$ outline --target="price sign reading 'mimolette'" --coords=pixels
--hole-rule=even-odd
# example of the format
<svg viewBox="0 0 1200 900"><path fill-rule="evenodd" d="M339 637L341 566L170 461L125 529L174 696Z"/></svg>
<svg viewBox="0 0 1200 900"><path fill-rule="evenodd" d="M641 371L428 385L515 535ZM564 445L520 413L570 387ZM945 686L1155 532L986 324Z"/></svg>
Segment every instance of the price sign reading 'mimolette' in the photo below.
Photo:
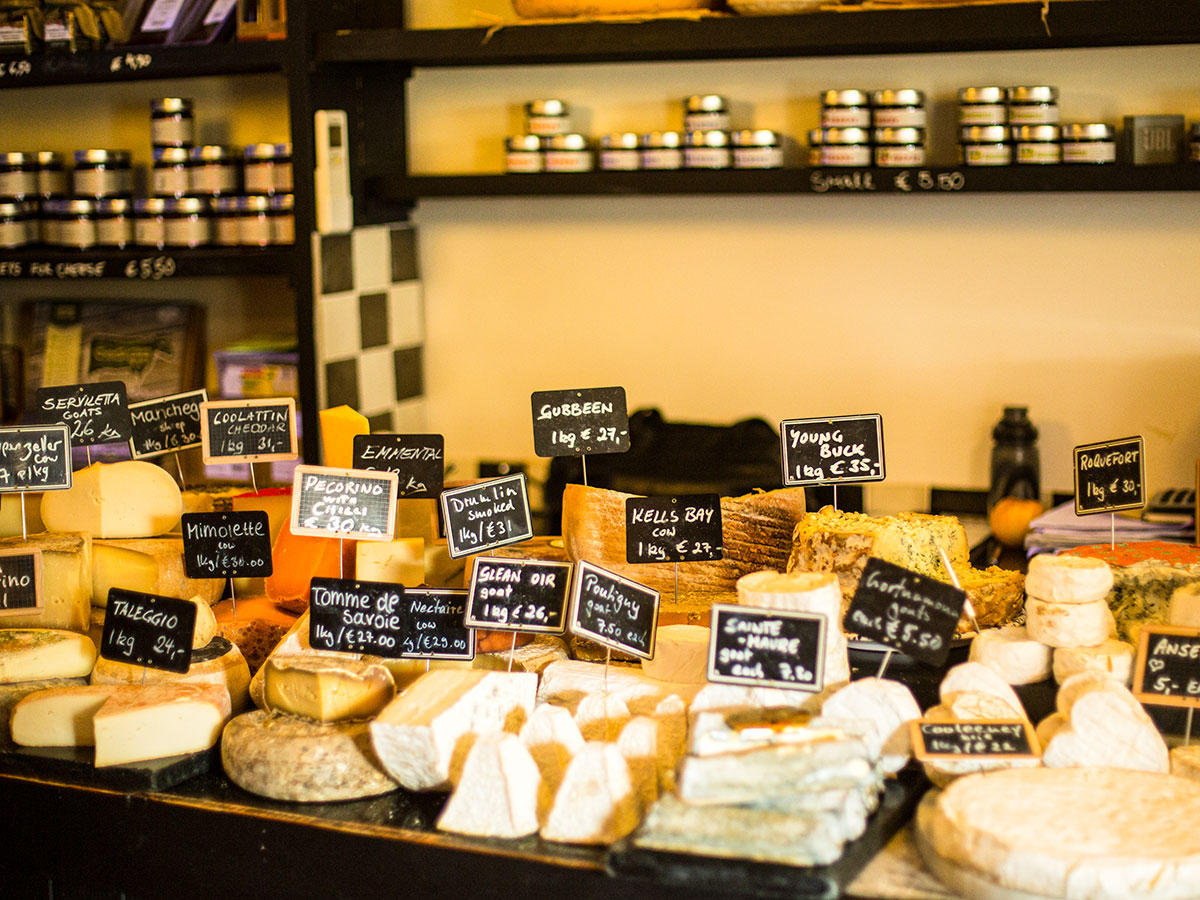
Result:
<svg viewBox="0 0 1200 900"><path fill-rule="evenodd" d="M791 419L780 422L783 470L783 483L790 486L881 481L886 478L882 418L879 413L825 418Z"/></svg>
<svg viewBox="0 0 1200 900"><path fill-rule="evenodd" d="M185 572L189 578L265 577L273 573L272 549L268 514L260 510L183 514L181 522Z"/></svg>
<svg viewBox="0 0 1200 900"><path fill-rule="evenodd" d="M1141 435L1118 440L1077 446L1074 450L1075 501L1077 515L1085 515L1145 507L1144 476L1144 450Z"/></svg>

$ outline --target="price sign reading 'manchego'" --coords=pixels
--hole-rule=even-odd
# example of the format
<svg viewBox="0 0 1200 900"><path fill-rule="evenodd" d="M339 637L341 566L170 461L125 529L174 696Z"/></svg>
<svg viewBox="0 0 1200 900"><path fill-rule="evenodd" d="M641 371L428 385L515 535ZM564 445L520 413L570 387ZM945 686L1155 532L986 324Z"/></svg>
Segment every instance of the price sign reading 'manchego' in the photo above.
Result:
<svg viewBox="0 0 1200 900"><path fill-rule="evenodd" d="M195 447L201 446L201 424L200 405L208 401L207 390L200 389L194 391L179 393L129 404L131 423L131 436L130 440L131 456L135 459L147 458Z"/></svg>
<svg viewBox="0 0 1200 900"><path fill-rule="evenodd" d="M279 460L292 460L298 458L295 418L295 401L290 397L246 400L209 401L200 405L202 452L204 464L244 462L261 462Z"/></svg>

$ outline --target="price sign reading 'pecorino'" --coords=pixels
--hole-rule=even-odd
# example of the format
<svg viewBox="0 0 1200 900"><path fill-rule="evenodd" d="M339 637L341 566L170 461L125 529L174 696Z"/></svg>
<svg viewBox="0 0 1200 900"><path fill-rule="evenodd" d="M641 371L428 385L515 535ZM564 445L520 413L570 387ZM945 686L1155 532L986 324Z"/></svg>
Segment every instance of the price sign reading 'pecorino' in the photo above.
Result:
<svg viewBox="0 0 1200 900"><path fill-rule="evenodd" d="M316 650L371 654L388 658L400 658L403 654L407 616L407 604L404 587L400 584L327 578L312 578L310 587L309 624L309 642Z"/></svg>
<svg viewBox="0 0 1200 900"><path fill-rule="evenodd" d="M201 424L200 405L208 401L207 390L201 389L129 404L132 432L130 440L131 456L136 459L152 457L201 445Z"/></svg>
<svg viewBox="0 0 1200 900"><path fill-rule="evenodd" d="M532 392L531 397L535 453L540 457L564 457L628 452L630 445L628 419L624 387L612 387Z"/></svg>
<svg viewBox="0 0 1200 900"><path fill-rule="evenodd" d="M99 656L109 660L185 674L191 666L193 636L197 611L196 605L192 601L112 588L108 595Z"/></svg>
<svg viewBox="0 0 1200 900"><path fill-rule="evenodd" d="M0 492L70 489L72 483L71 448L66 425L0 427Z"/></svg>
<svg viewBox="0 0 1200 900"><path fill-rule="evenodd" d="M273 573L272 550L268 515L265 511L252 510L206 513L190 513L182 515L181 522L185 570L187 577L194 578L265 577Z"/></svg>
<svg viewBox="0 0 1200 900"><path fill-rule="evenodd" d="M449 555L454 559L526 540L533 536L525 476L516 474L444 491L440 498L445 526Z"/></svg>
<svg viewBox="0 0 1200 900"><path fill-rule="evenodd" d="M914 719L910 724L914 755L919 761L960 759L964 757L987 757L991 759L1037 759L1040 755L1037 739L1028 721L1014 720L1010 721L992 720L941 722Z"/></svg>
<svg viewBox="0 0 1200 900"><path fill-rule="evenodd" d="M1078 446L1074 448L1075 507L1077 515L1085 515L1145 507L1143 441L1141 435L1118 440Z"/></svg>
<svg viewBox="0 0 1200 900"><path fill-rule="evenodd" d="M1153 705L1200 707L1200 629L1175 626L1147 625L1141 629L1134 671L1133 694L1142 703Z"/></svg>
<svg viewBox="0 0 1200 900"><path fill-rule="evenodd" d="M362 470L394 472L398 479L398 498L405 499L436 498L444 488L444 437L439 434L375 434L371 435L356 435L353 440L353 468Z"/></svg>
<svg viewBox="0 0 1200 900"><path fill-rule="evenodd" d="M67 424L72 446L89 446L129 441L132 430L125 383L113 381L38 388L35 399L35 416L37 421L47 424Z"/></svg>
<svg viewBox="0 0 1200 900"><path fill-rule="evenodd" d="M823 687L826 618L822 614L753 608L734 605L715 604L712 608L707 678L711 682L765 686L819 692Z"/></svg>
<svg viewBox="0 0 1200 900"><path fill-rule="evenodd" d="M626 500L626 558L629 563L688 562L718 560L722 558L723 550L720 498L716 493L667 497L631 497Z"/></svg>
<svg viewBox="0 0 1200 900"><path fill-rule="evenodd" d="M386 541L392 538L395 526L394 507L396 496L397 475L390 472L367 472L358 470L299 465L294 470L293 497L290 525L293 534Z"/></svg>
<svg viewBox="0 0 1200 900"><path fill-rule="evenodd" d="M403 658L442 659L472 659L475 654L475 631L464 624L467 591L423 588L405 590L407 619L401 654Z"/></svg>
<svg viewBox="0 0 1200 900"><path fill-rule="evenodd" d="M204 463L254 462L296 459L298 455L295 422L295 402L291 397L247 400L209 401L200 405L202 451Z"/></svg>
<svg viewBox="0 0 1200 900"><path fill-rule="evenodd" d="M42 553L40 549L15 549L11 550L0 550L0 617L33 613L43 608Z"/></svg>
<svg viewBox="0 0 1200 900"><path fill-rule="evenodd" d="M551 633L562 634L566 628L565 613L571 585L571 564L563 562L519 559L478 557L473 564L465 624L474 628Z"/></svg>
<svg viewBox="0 0 1200 900"><path fill-rule="evenodd" d="M828 484L832 483L882 481L886 477L882 417L878 414L783 420L780 424L784 485Z"/></svg>
<svg viewBox="0 0 1200 900"><path fill-rule="evenodd" d="M653 659L660 596L659 592L581 560L576 566L572 589L570 632L592 639L609 648L620 650L645 659Z"/></svg>

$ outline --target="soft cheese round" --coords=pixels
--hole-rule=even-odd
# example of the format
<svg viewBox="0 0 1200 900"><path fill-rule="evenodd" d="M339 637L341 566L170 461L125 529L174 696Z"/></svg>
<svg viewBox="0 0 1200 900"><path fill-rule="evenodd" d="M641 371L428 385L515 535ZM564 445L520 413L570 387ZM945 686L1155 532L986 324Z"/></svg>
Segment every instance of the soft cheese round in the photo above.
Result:
<svg viewBox="0 0 1200 900"><path fill-rule="evenodd" d="M1034 596L1028 596L1026 604L1027 629L1030 636L1040 642L1056 648L1098 646L1109 638L1115 630L1115 621L1107 604L1103 599L1085 603L1065 603L1043 600Z"/></svg>
<svg viewBox="0 0 1200 900"><path fill-rule="evenodd" d="M1183 900L1196 897L1200 878L1200 831L1193 826L1200 816L1200 783L1169 775L1099 768L1077 769L1032 768L1000 771L963 778L953 783L938 797L934 814L925 821L925 835L936 854L1007 888L1071 900Z"/></svg>
<svg viewBox="0 0 1200 900"><path fill-rule="evenodd" d="M1026 718L1023 704L1013 688L992 669L978 662L969 661L953 667L947 671L939 687L939 697L943 705L952 705L955 695L965 692L976 692L989 695L999 700L1012 711L1012 715L1005 715L1004 718Z"/></svg>
<svg viewBox="0 0 1200 900"><path fill-rule="evenodd" d="M1050 677L1052 666L1052 651L1050 647L1033 639L1023 625L1009 625L994 629L983 629L972 642L969 654L969 660L981 663L994 671L1010 685L1025 685L1045 680Z"/></svg>
<svg viewBox="0 0 1200 900"><path fill-rule="evenodd" d="M1105 598L1113 585L1113 574L1108 564L1103 560L1094 558L1047 554L1040 554L1030 560L1025 581L1026 595L1048 601L1067 604L1078 603L1088 603Z"/></svg>
<svg viewBox="0 0 1200 900"><path fill-rule="evenodd" d="M1181 777L1192 779L1200 782L1200 744L1189 744L1172 748L1169 755L1171 774Z"/></svg>
<svg viewBox="0 0 1200 900"><path fill-rule="evenodd" d="M1098 672L1125 686L1131 683L1135 652L1132 644L1110 637L1095 647L1062 647L1054 650L1052 667L1055 681L1061 685L1074 675L1084 672Z"/></svg>
<svg viewBox="0 0 1200 900"><path fill-rule="evenodd" d="M817 612L840 619L842 603L842 594L836 575L825 572L799 572L781 573L773 571L761 571L742 576L737 582L738 602L743 605L800 611Z"/></svg>

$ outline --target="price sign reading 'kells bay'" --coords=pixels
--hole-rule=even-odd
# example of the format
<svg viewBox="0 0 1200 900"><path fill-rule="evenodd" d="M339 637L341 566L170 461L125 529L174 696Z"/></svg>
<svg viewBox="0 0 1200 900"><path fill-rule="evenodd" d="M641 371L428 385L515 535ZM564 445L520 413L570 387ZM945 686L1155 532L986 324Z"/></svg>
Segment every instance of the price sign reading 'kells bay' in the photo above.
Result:
<svg viewBox="0 0 1200 900"><path fill-rule="evenodd" d="M991 759L1036 759L1040 756L1038 743L1030 723L1015 719L1010 721L992 720L941 722L914 719L910 724L914 755L919 761L960 759L964 757L987 757Z"/></svg>
<svg viewBox="0 0 1200 900"><path fill-rule="evenodd" d="M319 650L371 654L388 658L400 658L403 654L407 613L405 590L400 584L327 578L313 578L310 586L309 627L309 640L312 647Z"/></svg>
<svg viewBox="0 0 1200 900"><path fill-rule="evenodd" d="M70 489L72 483L71 448L66 425L0 427L0 492Z"/></svg>
<svg viewBox="0 0 1200 900"><path fill-rule="evenodd" d="M723 552L720 498L716 493L667 497L631 497L626 500L626 556L629 563L688 562L720 560Z"/></svg>
<svg viewBox="0 0 1200 900"><path fill-rule="evenodd" d="M821 614L764 609L734 605L715 604L712 608L707 679L712 682L776 687L819 692L823 686L826 617Z"/></svg>
<svg viewBox="0 0 1200 900"><path fill-rule="evenodd" d="M33 613L43 608L42 554L40 549L0 550L0 617Z"/></svg>
<svg viewBox="0 0 1200 900"><path fill-rule="evenodd" d="M445 526L449 555L454 559L529 539L533 536L525 476L516 474L444 491L440 498Z"/></svg>
<svg viewBox="0 0 1200 900"><path fill-rule="evenodd" d="M299 465L294 470L293 497L291 516L291 532L300 535L351 538L362 540L391 540L395 526L394 507L396 496L397 475L390 472L368 472L356 470Z"/></svg>
<svg viewBox="0 0 1200 900"><path fill-rule="evenodd" d="M200 405L208 401L207 390L202 389L193 391L175 394L129 404L132 432L130 442L131 456L136 459L152 457L201 445L201 424Z"/></svg>
<svg viewBox="0 0 1200 900"><path fill-rule="evenodd" d="M1144 449L1141 435L1118 440L1078 446L1074 448L1075 507L1078 515L1109 512L1143 507L1146 503L1144 488Z"/></svg>
<svg viewBox="0 0 1200 900"><path fill-rule="evenodd" d="M89 446L129 441L132 430L125 383L113 381L39 388L35 394L36 420L46 424L67 424L72 446Z"/></svg>
<svg viewBox="0 0 1200 900"><path fill-rule="evenodd" d="M477 628L562 634L566 628L565 613L571 585L571 565L566 562L480 557L474 561L469 589L469 599L465 621L468 626Z"/></svg>
<svg viewBox="0 0 1200 900"><path fill-rule="evenodd" d="M867 561L844 621L845 630L862 638L876 641L929 665L940 666L945 664L966 598L965 592L950 585L871 556Z"/></svg>
<svg viewBox="0 0 1200 900"><path fill-rule="evenodd" d="M407 620L402 649L402 658L443 659L472 659L475 654L475 631L464 624L467 592L462 590L434 589L405 589Z"/></svg>
<svg viewBox="0 0 1200 900"><path fill-rule="evenodd" d="M398 498L404 499L436 498L444 488L444 436L439 434L378 434L374 435L356 435L353 440L353 465L355 469L394 472L398 479Z"/></svg>
<svg viewBox="0 0 1200 900"><path fill-rule="evenodd" d="M784 485L798 485L882 481L886 477L882 417L879 413L839 417L783 420L780 424Z"/></svg>
<svg viewBox="0 0 1200 900"><path fill-rule="evenodd" d="M100 651L102 657L109 660L185 674L191 665L193 635L196 616L196 605L190 601L137 592L112 587L108 595Z"/></svg>
<svg viewBox="0 0 1200 900"><path fill-rule="evenodd" d="M190 578L266 577L273 573L271 538L267 513L259 510L205 513L190 513L182 515L181 522L185 573Z"/></svg>
<svg viewBox="0 0 1200 900"><path fill-rule="evenodd" d="M572 633L595 640L605 646L647 659L653 658L660 596L658 592L582 560L576 565L572 589L570 627Z"/></svg>
<svg viewBox="0 0 1200 900"><path fill-rule="evenodd" d="M564 457L628 452L630 445L628 419L624 387L613 387L533 392L531 396L535 453L540 457Z"/></svg>
<svg viewBox="0 0 1200 900"><path fill-rule="evenodd" d="M1200 707L1200 629L1175 626L1147 625L1140 632L1138 650L1134 668L1133 692L1139 701L1153 705Z"/></svg>
<svg viewBox="0 0 1200 900"><path fill-rule="evenodd" d="M295 402L291 397L247 400L209 401L200 405L202 452L204 463L253 462L296 459L298 455L295 420Z"/></svg>

